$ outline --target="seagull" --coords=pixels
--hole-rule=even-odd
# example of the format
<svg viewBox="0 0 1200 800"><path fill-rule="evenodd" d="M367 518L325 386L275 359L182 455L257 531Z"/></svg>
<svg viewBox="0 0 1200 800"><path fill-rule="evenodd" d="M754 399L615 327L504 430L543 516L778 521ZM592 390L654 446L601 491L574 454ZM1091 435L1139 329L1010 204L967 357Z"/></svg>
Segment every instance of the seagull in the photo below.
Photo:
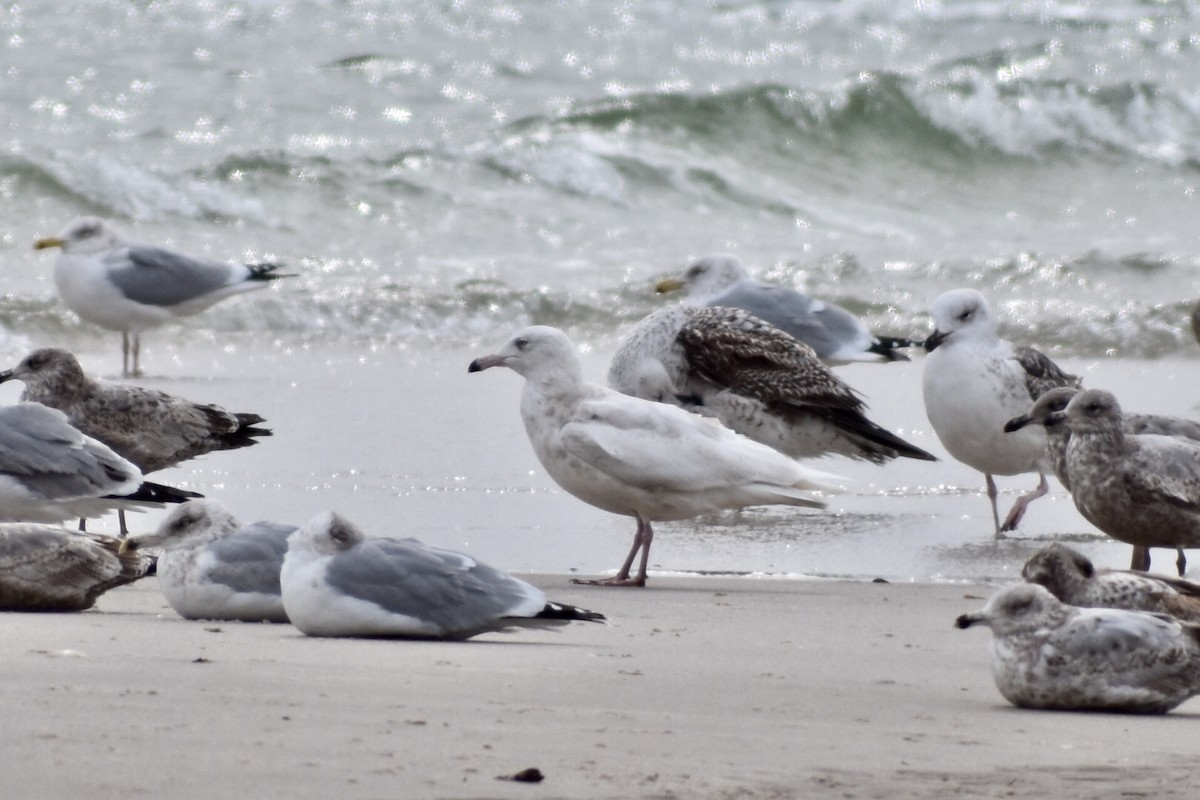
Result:
<svg viewBox="0 0 1200 800"><path fill-rule="evenodd" d="M880 464L900 456L935 461L935 457L868 420L862 399L818 358L812 348L785 332L743 310L729 307L699 307L680 305L658 309L624 334L612 359L607 378L609 387L625 394L671 404L714 417L733 430L794 458L836 454Z"/></svg>
<svg viewBox="0 0 1200 800"><path fill-rule="evenodd" d="M1000 591L978 612L959 616L955 625L964 629L981 623L993 631L992 673L1000 693L1019 708L1106 711L1153 714L1165 713L1200 692L1200 626L1163 615L1118 609L1079 608L1061 603L1044 586L1019 582Z"/></svg>
<svg viewBox="0 0 1200 800"><path fill-rule="evenodd" d="M173 509L153 532L132 534L122 540L121 552L160 548L156 572L160 589L173 610L186 619L288 622L281 595L280 573L289 537L298 526L259 521L243 527L230 512L215 501L202 499L188 502Z"/></svg>
<svg viewBox="0 0 1200 800"><path fill-rule="evenodd" d="M1071 400L1082 390L1078 386L1052 388L1043 393L1027 413L1012 419L1005 425L1005 432L1017 431L1029 424L1043 425L1047 438L1047 456L1054 473L1065 489L1072 490L1066 463L1070 433L1064 416L1055 413L1064 411ZM1178 417L1148 414L1124 414L1124 432L1128 435L1152 434L1178 437L1200 443L1200 423ZM1149 549L1135 545L1131 568L1143 571L1150 569ZM1182 549L1177 549L1177 563L1178 575L1183 576L1186 569L1186 557Z"/></svg>
<svg viewBox="0 0 1200 800"><path fill-rule="evenodd" d="M199 313L227 297L267 287L271 281L290 275L278 274L279 263L240 264L199 259L161 248L129 242L97 217L83 217L73 220L56 236L36 240L35 249L62 248L54 268L54 280L65 305L86 321L107 329L122 331L123 376L140 376L140 332L181 317Z"/></svg>
<svg viewBox="0 0 1200 800"><path fill-rule="evenodd" d="M1185 621L1200 623L1200 584L1176 578L1123 570L1096 569L1092 562L1081 553L1060 543L1052 543L1032 555L1023 566L1022 576L1026 581L1044 586L1063 603L1081 607L1117 608L1166 614Z"/></svg>
<svg viewBox="0 0 1200 800"><path fill-rule="evenodd" d="M923 374L923 391L926 414L941 443L955 459L984 473L996 535L1016 529L1029 503L1047 493L1046 466L1046 434L1042 427L1026 427L1014 433L1005 433L1006 422L1028 410L1031 403L1045 391L1056 386L1078 385L1078 377L1066 374L1046 356L1030 347L1016 347L999 337L990 306L980 293L971 289L954 289L937 297L930 312L936 328L923 344L928 352ZM997 504L997 490L993 475L1013 475L1037 471L1040 481L1037 489L1019 497L1001 525Z"/></svg>
<svg viewBox="0 0 1200 800"><path fill-rule="evenodd" d="M1125 434L1125 418L1115 397L1110 392L1090 388L1071 400L1065 412L1050 413L1047 424L1059 424L1064 418L1071 432L1067 450L1067 470L1071 485L1071 495L1077 509L1091 523L1115 539L1143 548L1161 547L1182 548L1200 547L1200 443L1176 436ZM1180 570L1186 566L1181 554Z"/></svg>
<svg viewBox="0 0 1200 800"><path fill-rule="evenodd" d="M909 359L900 349L914 344L910 339L878 336L870 332L861 320L842 307L811 297L793 289L753 279L738 257L728 254L714 254L692 261L678 277L657 282L656 291L663 293L686 289L688 302L694 305L720 306L740 308L785 331L811 347L822 360L830 364L864 361L884 362Z"/></svg>
<svg viewBox="0 0 1200 800"><path fill-rule="evenodd" d="M610 586L645 586L653 521L685 519L716 511L770 503L820 508L825 504L803 493L809 489L835 489L842 478L807 468L773 449L731 431L716 421L670 405L629 396L584 381L579 357L568 336L553 327L534 326L519 332L496 353L471 361L469 373L503 365L525 377L520 413L535 453L553 480L570 494L600 509L635 518L637 526L631 550L614 578L586 583ZM641 557L636 575L629 574L640 549Z"/></svg>
<svg viewBox="0 0 1200 800"><path fill-rule="evenodd" d="M151 561L140 554L119 552L120 540L110 536L66 529L61 526L31 523L0 523L0 611L81 611L92 607L99 596L109 590L145 576Z"/></svg>
<svg viewBox="0 0 1200 800"><path fill-rule="evenodd" d="M555 627L575 621L603 622L604 615L547 601L543 593L534 586L459 553L427 546L416 539L369 537L343 517L331 511L314 517L290 536L280 578L284 605L291 622L306 635L326 637L394 637L440 639L465 639L483 633L517 627Z"/></svg>
<svg viewBox="0 0 1200 800"><path fill-rule="evenodd" d="M25 402L0 408L0 521L60 522L72 518L89 518L117 508L160 507L162 503L176 503L200 496L196 493L144 481L137 467L100 442L73 427L62 412L36 403Z"/></svg>

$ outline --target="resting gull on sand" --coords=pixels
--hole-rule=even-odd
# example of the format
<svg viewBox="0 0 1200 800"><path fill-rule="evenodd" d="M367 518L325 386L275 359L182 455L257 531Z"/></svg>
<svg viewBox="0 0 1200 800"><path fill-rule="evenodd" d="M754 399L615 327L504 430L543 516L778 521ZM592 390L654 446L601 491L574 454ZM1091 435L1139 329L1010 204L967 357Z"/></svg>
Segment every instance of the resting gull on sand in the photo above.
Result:
<svg viewBox="0 0 1200 800"><path fill-rule="evenodd" d="M98 597L108 590L141 578L150 566L150 560L138 554L119 552L120 540L110 536L69 530L60 526L31 523L0 523L0 611L80 611L92 607Z"/></svg>
<svg viewBox="0 0 1200 800"><path fill-rule="evenodd" d="M1020 582L999 591L979 612L960 615L955 624L962 629L981 623L993 629L992 670L998 690L1014 705L1033 709L1106 711L1153 714L1164 713L1200 692L1200 626L1163 615L1109 608L1080 608L1059 602L1044 586Z"/></svg>
<svg viewBox="0 0 1200 800"><path fill-rule="evenodd" d="M1082 390L1077 387L1056 387L1043 393L1026 414L1011 419L1005 426L1005 432L1016 431L1030 424L1042 425L1046 430L1048 460L1057 478L1067 490L1071 490L1070 476L1067 471L1067 449L1070 439L1070 431L1064 416L1055 413L1064 411L1071 400ZM1124 432L1128 435L1152 434L1178 437L1200 443L1200 423L1178 417L1148 414L1124 414ZM1131 569L1147 570L1150 565L1149 549L1135 545ZM1179 574L1183 575L1186 568L1186 558L1182 550L1178 549L1176 563Z"/></svg>
<svg viewBox="0 0 1200 800"><path fill-rule="evenodd" d="M1088 521L1113 538L1140 547L1192 548L1200 546L1200 443L1176 436L1126 434L1124 416L1114 395L1106 391L1094 389L1083 391L1071 400L1065 412L1053 412L1047 419L1051 425L1065 420L1071 431L1067 451L1067 471L1070 478L1072 498L1078 510Z"/></svg>
<svg viewBox="0 0 1200 800"><path fill-rule="evenodd" d="M794 458L834 454L881 463L900 457L936 461L935 457L867 419L863 400L818 358L812 348L779 329L739 308L678 305L655 311L624 334L610 363L608 385L616 391L649 400L668 403L716 418L731 429Z"/></svg>
<svg viewBox="0 0 1200 800"><path fill-rule="evenodd" d="M661 294L686 288L688 301L694 305L720 306L740 308L785 331L811 347L822 360L834 364L858 361L892 361L909 359L899 349L915 344L910 339L874 335L861 320L842 307L809 296L790 288L753 279L738 258L728 254L714 254L693 261L677 278L660 281L656 288Z"/></svg>
<svg viewBox="0 0 1200 800"><path fill-rule="evenodd" d="M84 434L71 425L63 413L37 403L24 402L0 408L0 521L60 522L72 518L86 519L116 509L136 509L200 497L195 493L143 481L138 468L102 443Z"/></svg>
<svg viewBox="0 0 1200 800"><path fill-rule="evenodd" d="M519 332L495 354L475 359L468 368L471 373L502 365L525 377L520 412L535 454L555 482L576 497L600 509L636 518L637 526L632 548L614 578L590 583L643 586L646 580L653 521L685 519L726 509L767 504L783 504L819 508L824 505L803 492L809 489L834 489L844 479L804 467L779 452L729 430L716 421L672 406L625 395L584 381L580 360L570 340L558 329L538 325ZM640 550L641 557L636 575L629 573Z"/></svg>
<svg viewBox="0 0 1200 800"><path fill-rule="evenodd" d="M1061 371L1048 357L1030 347L1016 347L999 337L990 306L980 293L971 289L955 289L938 296L930 311L936 329L924 343L928 352L923 373L923 391L926 414L940 441L955 459L984 473L996 536L1017 527L1029 503L1047 493L1049 487L1045 474L1047 459L1045 430L1038 426L1026 427L1014 433L1005 433L1006 422L1027 411L1034 400L1051 387L1078 384L1078 379ZM1039 473L1039 487L1019 497L1001 524L997 505L997 490L993 475L1020 475L1029 472Z"/></svg>
<svg viewBox="0 0 1200 800"><path fill-rule="evenodd" d="M130 535L123 540L122 552L155 548L162 550L157 563L158 585L174 612L187 619L288 622L281 595L280 572L290 535L298 526L259 521L243 527L228 510L213 500L195 500L173 509L153 532Z"/></svg>
<svg viewBox="0 0 1200 800"><path fill-rule="evenodd" d="M334 512L314 517L290 536L281 575L283 602L292 623L306 635L328 637L383 637L465 639L479 634L519 627L543 628L564 625L574 621L604 621L604 615L547 601L540 589L462 554L427 546L417 540L365 536L356 526Z"/></svg>
<svg viewBox="0 0 1200 800"><path fill-rule="evenodd" d="M65 304L86 321L107 329L122 331L123 375L140 375L140 332L187 315L197 314L227 297L263 288L276 279L289 276L275 273L280 265L272 263L246 265L193 258L170 250L128 242L98 217L81 217L70 222L58 236L38 239L34 249L62 248L54 270L54 281Z"/></svg>
<svg viewBox="0 0 1200 800"><path fill-rule="evenodd" d="M1044 586L1063 603L1083 607L1117 608L1166 614L1186 621L1200 623L1200 584L1176 578L1125 570L1097 569L1085 555L1061 543L1051 543L1032 555L1023 566L1022 576L1026 581Z"/></svg>

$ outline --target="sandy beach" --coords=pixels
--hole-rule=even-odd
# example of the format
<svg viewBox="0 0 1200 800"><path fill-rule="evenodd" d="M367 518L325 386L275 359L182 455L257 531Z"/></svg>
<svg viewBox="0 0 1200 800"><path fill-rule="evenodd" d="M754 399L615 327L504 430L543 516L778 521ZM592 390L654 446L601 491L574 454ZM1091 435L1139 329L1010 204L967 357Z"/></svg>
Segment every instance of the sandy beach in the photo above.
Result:
<svg viewBox="0 0 1200 800"><path fill-rule="evenodd" d="M107 594L93 611L72 615L8 614L2 661L6 797L525 798L1189 797L1197 790L1193 728L1200 713L1196 699L1162 718L1030 712L1009 707L996 692L987 668L988 632L954 630L953 617L980 604L989 587L752 579L658 578L644 591L571 586L563 576L537 576L552 597L607 612L610 624L577 624L558 631L492 634L464 643L311 639L287 625L187 622L170 612L151 579ZM546 776L537 785L497 779L532 767Z"/></svg>

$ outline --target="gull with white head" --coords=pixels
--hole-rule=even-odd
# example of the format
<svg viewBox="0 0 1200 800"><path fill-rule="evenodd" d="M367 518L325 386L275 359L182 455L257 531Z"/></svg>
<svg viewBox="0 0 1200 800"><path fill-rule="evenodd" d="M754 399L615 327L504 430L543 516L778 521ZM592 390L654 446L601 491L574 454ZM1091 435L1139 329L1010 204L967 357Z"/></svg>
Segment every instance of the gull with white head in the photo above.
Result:
<svg viewBox="0 0 1200 800"><path fill-rule="evenodd" d="M653 521L686 519L707 513L764 504L782 504L819 508L825 505L805 492L814 489L836 490L843 479L801 465L773 449L735 433L714 420L672 406L629 396L584 381L580 359L567 335L554 328L536 325L519 332L496 353L473 360L468 369L471 373L502 365L525 377L520 412L534 452L553 480L570 494L600 509L635 518L638 526L628 556L614 577L594 584L643 586L646 582ZM636 574L629 574L640 550L641 556Z"/></svg>

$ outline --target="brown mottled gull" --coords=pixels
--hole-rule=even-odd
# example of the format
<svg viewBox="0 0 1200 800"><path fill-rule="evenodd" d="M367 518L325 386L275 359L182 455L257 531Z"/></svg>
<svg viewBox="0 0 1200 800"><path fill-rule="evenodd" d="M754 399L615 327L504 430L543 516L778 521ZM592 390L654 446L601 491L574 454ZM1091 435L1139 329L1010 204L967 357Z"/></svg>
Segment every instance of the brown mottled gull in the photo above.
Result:
<svg viewBox="0 0 1200 800"><path fill-rule="evenodd" d="M609 512L634 517L638 523L633 545L622 567L612 579L596 582L605 585L645 585L650 547L653 538L652 521L685 519L720 510L767 504L824 507L803 490L836 487L840 478L802 466L783 454L731 431L714 420L669 405L629 396L583 381L581 362L570 340L558 329L538 325L519 332L496 353L476 359L468 366L471 373L503 365L525 377L520 413L536 456L558 485L581 500ZM641 557L636 575L629 574L640 550Z"/></svg>
<svg viewBox="0 0 1200 800"><path fill-rule="evenodd" d="M625 333L609 365L608 386L625 394L671 404L714 417L733 430L796 459L834 454L881 463L898 457L937 460L931 455L867 419L863 400L818 358L810 347L772 325L740 309L719 307L705 308L682 305L659 309Z"/></svg>
<svg viewBox="0 0 1200 800"><path fill-rule="evenodd" d="M1049 486L1046 477L1046 434L1040 426L1026 427L1015 433L1005 433L1005 423L1028 410L1033 400L1052 387L1078 384L1077 377L1066 374L1046 356L1030 347L1017 347L999 337L995 318L986 299L974 289L955 289L942 294L934 302L930 312L936 329L924 343L928 352L923 373L923 391L926 414L940 441L954 458L984 474L996 535L1016 529L1029 503L1047 493ZM1022 474L1035 471L1040 477L1036 489L1019 497L1001 524L997 506L997 489L993 476Z"/></svg>
<svg viewBox="0 0 1200 800"><path fill-rule="evenodd" d="M1023 566L1022 576L1026 581L1044 586L1061 601L1072 606L1117 608L1167 614L1186 621L1200 623L1200 584L1176 578L1125 570L1097 569L1085 555L1060 543L1052 543L1033 554Z"/></svg>
<svg viewBox="0 0 1200 800"><path fill-rule="evenodd" d="M139 554L119 552L120 539L93 533L73 531L58 526L30 523L0 523L0 611L77 611L90 608L103 592L143 577L151 561Z"/></svg>
<svg viewBox="0 0 1200 800"><path fill-rule="evenodd" d="M1163 714L1200 692L1200 626L1163 615L1109 608L1080 608L1062 603L1040 584L1021 583L1004 588L990 599L981 611L962 615L955 622L960 629L982 624L992 628L992 673L998 689L1008 701L1020 707L1053 710L1107 711L1152 714Z"/></svg>

